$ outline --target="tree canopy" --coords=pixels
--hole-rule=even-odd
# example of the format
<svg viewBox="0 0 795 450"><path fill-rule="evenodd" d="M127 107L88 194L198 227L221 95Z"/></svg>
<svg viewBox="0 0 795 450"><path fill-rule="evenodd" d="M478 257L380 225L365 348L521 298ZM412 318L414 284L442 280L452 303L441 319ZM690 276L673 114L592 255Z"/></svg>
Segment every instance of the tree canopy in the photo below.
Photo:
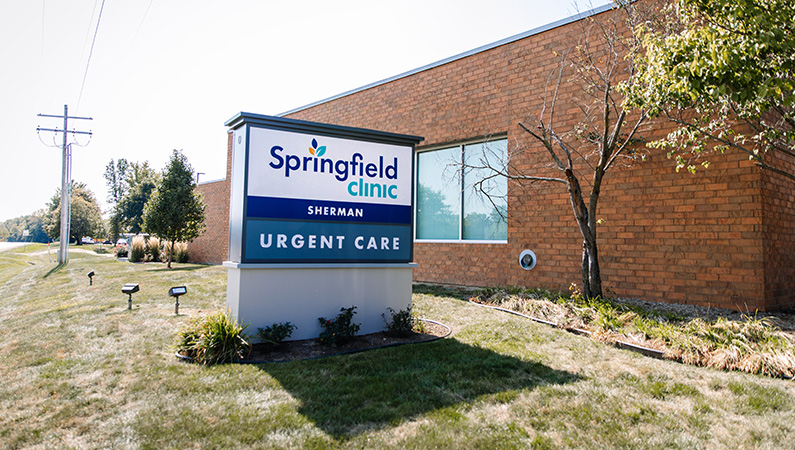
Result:
<svg viewBox="0 0 795 450"><path fill-rule="evenodd" d="M127 191L116 206L114 216L125 230L132 233L139 233L143 231L143 225L144 209L146 204L149 200L157 187L160 177L158 173L149 166L148 162L141 163L130 163L126 179Z"/></svg>
<svg viewBox="0 0 795 450"><path fill-rule="evenodd" d="M199 193L195 191L193 170L186 158L180 151L174 150L157 188L146 205L144 211L144 228L148 233L156 235L170 243L168 265L170 269L173 256L173 250L175 242L190 241L201 235L205 227L204 222L204 204Z"/></svg>
<svg viewBox="0 0 795 450"><path fill-rule="evenodd" d="M695 171L699 160L706 166L705 152L733 149L744 152L761 167L795 180L795 175L776 162L778 156L795 157L795 27L795 3L790 0L678 0L669 6L669 21L666 30L642 30L646 52L639 67L640 82L630 93L630 104L647 108L652 115L663 115L678 125L676 130L652 145L670 150L669 156L676 156L679 168Z"/></svg>
<svg viewBox="0 0 795 450"><path fill-rule="evenodd" d="M72 181L70 187L70 239L75 239L77 246L81 244L82 237L101 235L104 227L99 206L93 192L83 183ZM53 239L58 239L60 235L60 214L61 190L57 189L48 206L47 224L45 228L48 235Z"/></svg>

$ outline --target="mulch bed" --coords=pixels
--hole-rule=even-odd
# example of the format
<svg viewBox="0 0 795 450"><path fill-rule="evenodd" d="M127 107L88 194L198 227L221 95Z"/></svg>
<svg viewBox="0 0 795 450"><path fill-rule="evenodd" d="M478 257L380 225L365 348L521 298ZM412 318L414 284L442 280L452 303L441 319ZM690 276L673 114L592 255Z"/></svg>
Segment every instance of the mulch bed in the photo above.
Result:
<svg viewBox="0 0 795 450"><path fill-rule="evenodd" d="M285 362L299 360L312 359L364 351L379 348L408 344L427 342L446 337L452 331L446 326L433 322L423 321L424 333L412 333L405 337L394 336L386 332L381 332L356 336L348 343L338 346L327 346L322 344L316 339L287 341L274 348L265 344L254 344L251 353L245 358L244 363L254 363Z"/></svg>

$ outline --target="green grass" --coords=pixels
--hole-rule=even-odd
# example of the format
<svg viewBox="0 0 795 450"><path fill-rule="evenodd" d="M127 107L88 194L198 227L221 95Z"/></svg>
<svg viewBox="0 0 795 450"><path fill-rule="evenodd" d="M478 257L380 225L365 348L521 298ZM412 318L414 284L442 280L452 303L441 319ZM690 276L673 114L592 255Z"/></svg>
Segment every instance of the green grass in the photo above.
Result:
<svg viewBox="0 0 795 450"><path fill-rule="evenodd" d="M178 264L170 272L161 264L125 264L99 254L71 252L69 264L59 267L31 245L24 254L20 248L0 253L0 442L0 448L133 448L137 449L234 448L400 448L545 449L790 448L795 430L795 388L792 381L711 369L646 358L514 316L467 304L468 293L448 288L417 287L412 307L419 315L451 325L453 336L439 341L316 360L266 365L220 365L208 367L180 362L173 356L176 334L192 318L224 308L226 272L222 267ZM180 299L180 315L175 317L168 287L186 284L189 293ZM122 284L138 282L142 290L133 296L133 311L128 311ZM87 271L95 270L94 286L88 286Z"/></svg>

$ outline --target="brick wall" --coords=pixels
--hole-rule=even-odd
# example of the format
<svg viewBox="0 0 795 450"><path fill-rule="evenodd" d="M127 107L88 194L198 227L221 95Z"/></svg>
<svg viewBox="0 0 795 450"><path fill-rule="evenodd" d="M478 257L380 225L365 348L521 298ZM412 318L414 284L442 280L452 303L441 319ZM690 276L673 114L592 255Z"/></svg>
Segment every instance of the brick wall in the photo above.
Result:
<svg viewBox="0 0 795 450"><path fill-rule="evenodd" d="M774 248L763 226L763 202L764 191L761 173L740 154L715 155L709 168L694 175L674 172L674 163L661 154L651 154L648 161L607 174L597 215L603 222L599 229L600 259L604 285L619 295L674 302L741 309L771 309L771 296L789 296L794 286L781 284L793 278L792 261L784 265L787 252L777 252L772 263ZM547 165L546 152L516 125L543 110L546 79L555 67L561 48L583 34L581 22L560 27L404 78L294 113L289 117L425 136L421 148L507 132L510 149L524 149L522 164L526 168ZM572 282L579 283L582 239L574 221L568 195L563 185L509 186L508 244L415 243L415 280L476 285L524 285L566 290ZM766 227L780 229L782 234L793 236L792 230L777 227L793 215L792 195L787 200L779 199L764 212L771 219ZM562 100L557 120L562 130L576 121L579 110ZM539 261L534 271L523 271L516 261L524 248L534 249ZM665 123L650 125L644 137L651 139L667 134ZM578 94L576 85L564 83L560 97L564 100ZM784 196L785 186L778 187L777 195Z"/></svg>
<svg viewBox="0 0 795 450"><path fill-rule="evenodd" d="M695 174L674 172L675 164L662 154L650 152L648 161L617 169L607 174L597 215L603 222L599 229L599 248L604 287L620 295L653 300L739 309L766 310L793 304L795 289L795 259L790 251L795 240L795 205L791 182L761 172L741 154L712 155L710 167ZM292 113L291 118L424 136L420 149L498 134L508 135L509 151L523 151L516 161L523 168L545 168L549 162L545 150L517 126L542 110L548 77L557 64L559 52L583 35L583 22L559 27L436 67ZM579 283L582 239L574 221L568 195L563 184L509 185L507 244L415 243L415 280L480 286L517 285L567 290L571 282ZM228 230L228 175L224 186L206 186L207 199L226 188L224 203L213 215L224 216L217 243L207 234L208 248L224 248L206 261L224 260ZM556 120L560 129L571 128L578 116L578 109L568 101L579 92L576 86L563 82ZM539 256L535 270L525 272L518 265L518 254L527 247ZM663 122L651 124L643 134L648 141L665 135L671 127Z"/></svg>
<svg viewBox="0 0 795 450"><path fill-rule="evenodd" d="M795 191L793 187L793 181L773 172L762 170L762 201L763 205L761 230L764 240L765 275L764 280L765 297L770 309L785 309L795 307L795 278L792 273L795 266ZM777 167L782 167L791 173L795 173L795 162L791 159L785 160L781 155L767 154L768 162Z"/></svg>
<svg viewBox="0 0 795 450"><path fill-rule="evenodd" d="M190 243L189 248L190 260L197 262L219 264L228 259L229 208L230 204L230 191L232 144L232 134L228 133L228 140L226 176L223 180L199 184L195 189L202 195L205 205L205 222L206 228L204 234Z"/></svg>

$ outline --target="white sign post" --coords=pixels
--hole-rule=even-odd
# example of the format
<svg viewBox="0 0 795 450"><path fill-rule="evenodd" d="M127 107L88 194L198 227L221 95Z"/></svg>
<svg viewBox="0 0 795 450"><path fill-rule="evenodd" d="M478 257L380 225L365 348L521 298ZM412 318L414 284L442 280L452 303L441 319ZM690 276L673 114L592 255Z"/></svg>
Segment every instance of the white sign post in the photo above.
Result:
<svg viewBox="0 0 795 450"><path fill-rule="evenodd" d="M315 338L321 333L318 317L334 318L343 307L357 306L354 322L361 323L361 334L384 330L383 315L389 308L398 311L411 305L411 287L413 262L412 219L414 146L422 139L418 137L244 113L240 113L226 123L234 132L231 188L229 260L223 263L229 269L227 303L234 315L253 330L289 321L297 326L292 339Z"/></svg>

